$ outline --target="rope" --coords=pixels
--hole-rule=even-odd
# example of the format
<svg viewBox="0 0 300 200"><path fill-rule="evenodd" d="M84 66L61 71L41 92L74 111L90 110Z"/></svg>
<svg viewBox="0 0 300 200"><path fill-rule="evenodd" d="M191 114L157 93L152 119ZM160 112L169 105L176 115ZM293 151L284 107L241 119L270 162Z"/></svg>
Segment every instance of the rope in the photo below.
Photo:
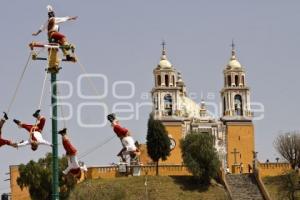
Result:
<svg viewBox="0 0 300 200"><path fill-rule="evenodd" d="M100 96L100 94L98 90L97 89L97 88L89 76L87 77L88 79L88 81L90 85L93 89L95 93L99 96ZM81 63L79 60L79 59L75 53L74 54L81 69L81 70L84 74L88 74L85 68Z"/></svg>
<svg viewBox="0 0 300 200"><path fill-rule="evenodd" d="M40 109L42 104L42 102L44 95L45 85L47 78L47 72L46 70L44 79L43 83L41 95L38 108Z"/></svg>
<svg viewBox="0 0 300 200"><path fill-rule="evenodd" d="M100 148L112 140L115 136L114 134L113 136L112 136L108 138L103 142L102 142L98 145L97 145L89 150L88 150L79 157L79 159L81 159L98 149ZM99 96L100 96L100 94L98 90L97 89L97 88L93 82L90 77L88 77L88 81L90 85L93 89L95 93ZM82 72L85 74L87 74L87 70L86 69L81 63L79 60L78 56L74 53L74 57L75 56L80 67Z"/></svg>
<svg viewBox="0 0 300 200"><path fill-rule="evenodd" d="M66 128L67 127L64 113L63 107L64 106L60 105L60 109L62 118L63 118L63 125L64 127L62 128ZM58 88L57 89L59 96L60 94L60 92ZM56 99L59 101L59 98Z"/></svg>
<svg viewBox="0 0 300 200"><path fill-rule="evenodd" d="M41 97L40 97L38 109L41 109L41 107L43 100L44 95L45 85L47 78L47 72L46 70L45 75L42 88ZM36 127L37 125L39 120L37 119L36 118L35 125Z"/></svg>
<svg viewBox="0 0 300 200"><path fill-rule="evenodd" d="M108 138L103 142L102 142L98 145L95 146L89 150L88 150L84 153L81 155L80 155L79 159L81 159L88 155L96 150L100 148L112 140L115 136L114 134L113 136L112 136Z"/></svg>
<svg viewBox="0 0 300 200"><path fill-rule="evenodd" d="M12 98L9 105L7 111L7 113L8 115L10 111L13 104L15 100L20 86L26 70L30 62L32 54L32 52L30 52L30 53L27 60L26 65L25 65L21 74L21 76L19 80L18 81L17 86L15 90Z"/></svg>
<svg viewBox="0 0 300 200"><path fill-rule="evenodd" d="M64 106L60 105L62 118L63 118L63 128L66 128L67 127L66 122L64 115L63 107Z"/></svg>

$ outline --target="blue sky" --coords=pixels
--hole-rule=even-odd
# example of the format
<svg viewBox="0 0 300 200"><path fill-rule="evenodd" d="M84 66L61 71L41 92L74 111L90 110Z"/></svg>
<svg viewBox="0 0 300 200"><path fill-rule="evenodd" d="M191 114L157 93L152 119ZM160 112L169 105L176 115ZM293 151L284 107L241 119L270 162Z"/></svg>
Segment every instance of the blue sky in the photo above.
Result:
<svg viewBox="0 0 300 200"><path fill-rule="evenodd" d="M86 79L78 85L78 77L82 74L78 64L64 64L58 79L72 83L71 89L66 85L62 86L60 92L67 95L72 89L71 97L62 101L72 107L73 117L66 122L73 142L77 147L81 156L113 135L109 124L96 128L83 128L78 125L78 117L86 124L100 123L105 122L105 114L120 103L132 106L132 112L125 116L135 118L121 122L132 131L135 138L145 142L147 117L151 109L148 105L139 109L139 105L148 103L151 99L146 95L153 87L153 69L158 63L161 52L161 42L164 38L167 43L167 54L170 61L182 75L189 91L197 94L196 102L200 102L200 98L212 93L216 95L212 102L219 103L219 92L223 86L223 70L229 59L231 39L235 40L238 59L246 69L246 81L251 90L251 101L263 103L265 110L263 120L255 121L255 131L256 149L262 162L269 158L272 162L278 156L273 147L273 141L280 132L299 129L299 108L300 96L298 92L300 65L300 29L297 22L300 17L300 3L296 1L283 2L279 1L160 1L140 1L136 0L120 1L87 1L83 4L80 0L50 1L28 1L4 0L1 4L1 44L0 51L1 65L0 70L2 93L0 100L1 109L6 111L29 53L28 45L32 40L45 42L47 34L43 33L36 37L31 36L47 18L46 5L52 4L57 16L78 15L78 20L62 24L61 30L77 48L77 54L81 62L89 73L101 74L99 79L92 78L100 94L108 93L101 99L82 99L78 90L87 95L96 95ZM17 98L10 113L10 117L29 122L35 122L31 116L38 106L44 77L45 63L36 61L30 64L22 82ZM38 159L51 149L44 147L40 148L38 152L31 152L30 148L14 149L5 146L0 149L0 193L8 191L8 182L1 181L7 178L8 166L27 162L31 159ZM115 139L81 159L89 165L103 165L118 161L116 155L121 146L119 140ZM10 120L3 129L3 137L19 141L27 138L27 132L18 129ZM51 140L50 105L49 79L48 78L42 110L48 119L44 133L46 139ZM128 96L128 99L117 99L115 93L121 96ZM65 152L60 144L59 149L60 156ZM103 76L107 77L107 85L103 85ZM81 107L83 112L79 117L77 113ZM107 111L100 106L107 105ZM67 115L69 108L64 108ZM58 127L64 127L62 123Z"/></svg>

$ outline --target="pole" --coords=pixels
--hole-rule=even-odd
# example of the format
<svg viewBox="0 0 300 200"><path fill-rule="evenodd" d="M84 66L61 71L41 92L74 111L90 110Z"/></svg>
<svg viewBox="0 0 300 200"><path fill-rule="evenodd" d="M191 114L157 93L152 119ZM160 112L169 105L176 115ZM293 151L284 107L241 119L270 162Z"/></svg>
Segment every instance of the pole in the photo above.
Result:
<svg viewBox="0 0 300 200"><path fill-rule="evenodd" d="M53 143L52 152L52 181L52 200L59 200L59 188L58 169L58 152L57 125L57 93L56 74L58 72L52 72L51 75L51 84L52 92L51 96L52 114L52 145Z"/></svg>

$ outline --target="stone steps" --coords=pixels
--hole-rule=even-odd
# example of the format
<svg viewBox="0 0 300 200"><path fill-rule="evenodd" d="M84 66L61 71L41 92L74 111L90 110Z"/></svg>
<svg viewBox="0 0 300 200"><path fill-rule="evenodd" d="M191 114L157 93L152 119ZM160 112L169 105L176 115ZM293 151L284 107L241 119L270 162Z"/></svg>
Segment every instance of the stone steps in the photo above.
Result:
<svg viewBox="0 0 300 200"><path fill-rule="evenodd" d="M227 175L226 176L226 180L228 184L228 186L232 193L232 196L233 200L264 200L264 199L260 191L254 176L253 174L229 174Z"/></svg>

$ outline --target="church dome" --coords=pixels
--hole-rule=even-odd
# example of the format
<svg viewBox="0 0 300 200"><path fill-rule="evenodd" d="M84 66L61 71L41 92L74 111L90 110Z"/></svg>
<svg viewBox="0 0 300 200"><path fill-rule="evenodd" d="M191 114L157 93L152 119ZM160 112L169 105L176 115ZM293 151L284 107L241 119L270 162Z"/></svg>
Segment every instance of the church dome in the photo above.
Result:
<svg viewBox="0 0 300 200"><path fill-rule="evenodd" d="M172 68L172 65L167 58L166 55L162 55L161 58L160 62L159 63L159 67L164 68Z"/></svg>
<svg viewBox="0 0 300 200"><path fill-rule="evenodd" d="M235 46L233 42L232 44L232 51L231 55L232 53L230 60L227 65L227 68L233 69L237 69L242 68L241 64L240 63L237 59L235 50Z"/></svg>
<svg viewBox="0 0 300 200"><path fill-rule="evenodd" d="M227 66L231 68L241 68L242 67L239 61L238 60L237 61L235 57L234 59L231 58Z"/></svg>
<svg viewBox="0 0 300 200"><path fill-rule="evenodd" d="M163 40L162 45L163 49L162 47L162 53L159 64L158 65L159 68L168 69L172 68L172 65L168 59L167 60L165 45L166 45L164 41Z"/></svg>

